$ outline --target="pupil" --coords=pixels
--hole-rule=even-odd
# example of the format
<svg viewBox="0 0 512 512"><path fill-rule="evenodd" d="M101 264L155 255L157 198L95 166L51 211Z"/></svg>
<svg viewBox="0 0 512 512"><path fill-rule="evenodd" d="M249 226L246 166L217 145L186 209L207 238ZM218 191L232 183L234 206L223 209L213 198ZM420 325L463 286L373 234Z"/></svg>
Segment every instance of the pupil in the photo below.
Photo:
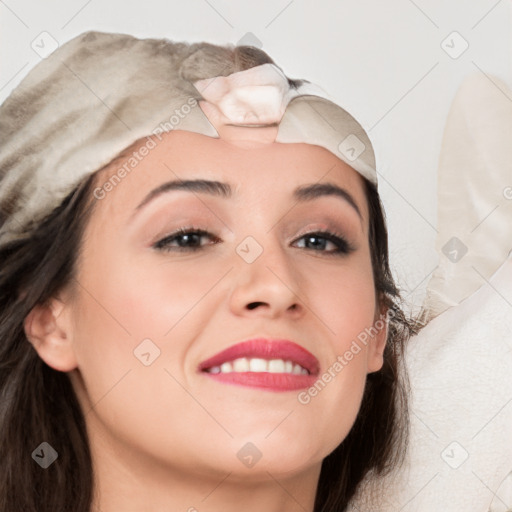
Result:
<svg viewBox="0 0 512 512"><path fill-rule="evenodd" d="M310 241L315 240L318 242L314 243L313 241L312 245L317 247L321 247L323 248L325 244L325 240L324 240L321 242L319 242L319 237L315 236L312 236L308 237L308 242L312 242Z"/></svg>
<svg viewBox="0 0 512 512"><path fill-rule="evenodd" d="M190 244L187 244L187 241L191 241L190 239L196 240L195 241L196 243L192 244L195 246L198 240L198 235L196 234L184 234L186 235L182 235L181 240L179 244L181 246L185 246Z"/></svg>

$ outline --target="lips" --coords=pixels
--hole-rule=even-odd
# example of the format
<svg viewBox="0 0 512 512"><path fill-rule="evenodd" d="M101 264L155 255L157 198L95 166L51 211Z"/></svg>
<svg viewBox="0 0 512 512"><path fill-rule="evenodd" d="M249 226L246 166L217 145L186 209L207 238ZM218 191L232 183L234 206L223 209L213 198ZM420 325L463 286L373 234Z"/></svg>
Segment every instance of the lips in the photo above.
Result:
<svg viewBox="0 0 512 512"><path fill-rule="evenodd" d="M198 370L204 375L223 383L240 385L276 391L285 391L309 387L316 379L319 372L319 363L316 357L299 345L289 340L259 338L245 341L232 346L199 364Z"/></svg>

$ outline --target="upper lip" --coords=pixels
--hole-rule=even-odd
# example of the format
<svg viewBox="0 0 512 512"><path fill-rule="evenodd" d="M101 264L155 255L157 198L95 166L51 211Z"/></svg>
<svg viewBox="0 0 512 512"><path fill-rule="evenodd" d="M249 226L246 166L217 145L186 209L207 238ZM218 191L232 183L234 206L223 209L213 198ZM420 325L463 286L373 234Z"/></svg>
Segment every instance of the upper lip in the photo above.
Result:
<svg viewBox="0 0 512 512"><path fill-rule="evenodd" d="M253 358L259 358L268 360L273 359L279 359L288 360L300 365L312 375L319 373L319 362L317 358L307 350L295 342L286 339L264 338L259 337L237 343L231 346L200 363L199 368L199 372L242 357Z"/></svg>

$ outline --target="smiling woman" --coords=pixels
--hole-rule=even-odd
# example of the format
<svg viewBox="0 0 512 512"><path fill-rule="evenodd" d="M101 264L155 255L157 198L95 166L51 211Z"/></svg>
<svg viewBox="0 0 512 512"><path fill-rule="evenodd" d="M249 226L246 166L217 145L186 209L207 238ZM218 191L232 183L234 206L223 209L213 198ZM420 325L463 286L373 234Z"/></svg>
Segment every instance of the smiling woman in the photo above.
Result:
<svg viewBox="0 0 512 512"><path fill-rule="evenodd" d="M0 445L3 456L0 481L1 510L103 512L153 510L329 512L344 511L369 474L384 475L402 461L407 441L407 380L402 362L404 343L419 327L403 315L388 263L386 226L377 189L374 156L370 141L357 121L308 82L288 79L264 52L251 47L223 47L203 43L194 45L111 34L88 33L63 46L31 73L0 109L0 121L9 139L1 155L0 292ZM160 120L192 99L198 104L169 128ZM29 103L44 82L49 85L37 105ZM76 90L76 75L90 92ZM37 126L40 135L33 145L29 136Z"/></svg>

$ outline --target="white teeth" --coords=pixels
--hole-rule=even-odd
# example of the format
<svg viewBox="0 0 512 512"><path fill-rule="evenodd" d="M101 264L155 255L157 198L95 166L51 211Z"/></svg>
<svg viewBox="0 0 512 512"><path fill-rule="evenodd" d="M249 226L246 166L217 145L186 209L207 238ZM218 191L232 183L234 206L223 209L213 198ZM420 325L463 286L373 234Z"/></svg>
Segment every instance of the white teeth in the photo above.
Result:
<svg viewBox="0 0 512 512"><path fill-rule="evenodd" d="M244 358L246 357L236 359L230 362L226 362L219 366L211 367L208 371L215 374L223 373L242 372L257 372L280 373L285 373L297 375L308 375L309 371L298 364L294 364L292 361L279 359L266 360L259 358Z"/></svg>
<svg viewBox="0 0 512 512"><path fill-rule="evenodd" d="M234 372L245 372L249 371L250 366L249 365L249 360L246 358L239 358L232 362Z"/></svg>
<svg viewBox="0 0 512 512"><path fill-rule="evenodd" d="M276 359L268 361L268 371L271 373L284 373L285 369L285 363L283 360L279 359Z"/></svg>
<svg viewBox="0 0 512 512"><path fill-rule="evenodd" d="M292 373L298 375L300 375L302 372L302 367L300 365L296 364L294 364Z"/></svg>
<svg viewBox="0 0 512 512"><path fill-rule="evenodd" d="M222 373L229 373L233 371L232 364L229 362L224 362L220 367L221 374Z"/></svg>
<svg viewBox="0 0 512 512"><path fill-rule="evenodd" d="M266 360L257 358L251 358L249 361L249 365L250 371L255 372L267 372L268 370L268 365Z"/></svg>

